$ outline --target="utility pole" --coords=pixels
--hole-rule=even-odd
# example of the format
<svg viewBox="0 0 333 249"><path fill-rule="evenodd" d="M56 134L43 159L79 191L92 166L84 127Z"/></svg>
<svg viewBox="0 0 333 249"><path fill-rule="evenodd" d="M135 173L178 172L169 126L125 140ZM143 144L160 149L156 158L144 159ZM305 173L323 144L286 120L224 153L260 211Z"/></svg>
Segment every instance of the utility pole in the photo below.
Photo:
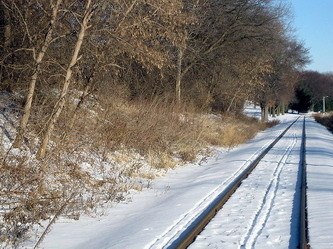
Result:
<svg viewBox="0 0 333 249"><path fill-rule="evenodd" d="M323 96L323 113L325 113L325 98L329 96Z"/></svg>

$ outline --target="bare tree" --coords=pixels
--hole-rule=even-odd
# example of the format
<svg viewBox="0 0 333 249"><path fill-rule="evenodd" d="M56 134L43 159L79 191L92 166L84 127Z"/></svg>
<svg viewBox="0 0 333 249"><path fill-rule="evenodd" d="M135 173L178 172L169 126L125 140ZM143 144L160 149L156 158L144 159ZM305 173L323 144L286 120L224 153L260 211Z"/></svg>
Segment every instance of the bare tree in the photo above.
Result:
<svg viewBox="0 0 333 249"><path fill-rule="evenodd" d="M205 70L206 74L206 78L213 74L218 70L230 71L229 68L233 71L231 64L238 63L233 57L237 54L243 53L243 47L248 47L251 51L247 51L242 55L244 58L249 55L251 57L260 48L257 44L264 47L272 38L271 33L276 25L285 15L283 6L273 6L272 1L262 1L246 0L234 1L230 0L224 1L198 1L184 1L184 12L194 16L193 21L183 28L186 28L188 38L182 48L186 47L186 50L178 48L177 52L177 68L181 68L181 73L177 69L176 79L176 99L179 100L180 86L187 88L191 87L190 84L194 82L199 72L203 76ZM233 76L235 82L240 79L240 76ZM231 105L235 103L235 97L233 97ZM207 87L213 90L215 87ZM226 110L231 110L227 106ZM181 65L179 62L181 56ZM223 81L220 77L220 83ZM232 55L229 51L233 51ZM216 64L220 65L215 67ZM214 77L215 80L219 79Z"/></svg>
<svg viewBox="0 0 333 249"><path fill-rule="evenodd" d="M52 40L53 31L55 26L59 10L60 5L62 2L62 0L57 0L55 5L51 6L52 12L51 18L47 32L41 48L36 57L35 54L37 49L33 48L35 63L34 67L34 71L31 77L27 96L26 97L26 103L25 103L23 116L21 118L20 122L20 126L13 144L13 147L20 147L22 143L24 134L26 131L26 129L30 115L32 103L33 98L35 90L36 82L38 78L41 64L43 60L45 54Z"/></svg>
<svg viewBox="0 0 333 249"><path fill-rule="evenodd" d="M90 28L89 23L94 12L94 9L92 5L91 0L87 0L85 7L85 10L81 25L81 27L74 49L72 57L67 69L65 78L62 90L59 98L57 103L54 107L52 114L49 121L44 135L42 141L37 157L42 160L45 156L47 147L50 137L54 129L55 124L57 121L65 105L66 100L66 96L68 92L69 87L72 76L72 71L79 58L79 53L84 39L87 31Z"/></svg>
<svg viewBox="0 0 333 249"><path fill-rule="evenodd" d="M6 71L7 69L4 61L8 53L10 53L10 49L12 44L12 28L9 11L7 4L2 1L0 3L0 37L1 41L0 50L1 59L0 70L0 82L2 85L6 85L4 88L9 87L7 82L8 78L8 74Z"/></svg>
<svg viewBox="0 0 333 249"><path fill-rule="evenodd" d="M182 69L183 52L184 48L182 47L180 47L178 52L177 67L176 87L176 100L179 105L181 101L181 87Z"/></svg>

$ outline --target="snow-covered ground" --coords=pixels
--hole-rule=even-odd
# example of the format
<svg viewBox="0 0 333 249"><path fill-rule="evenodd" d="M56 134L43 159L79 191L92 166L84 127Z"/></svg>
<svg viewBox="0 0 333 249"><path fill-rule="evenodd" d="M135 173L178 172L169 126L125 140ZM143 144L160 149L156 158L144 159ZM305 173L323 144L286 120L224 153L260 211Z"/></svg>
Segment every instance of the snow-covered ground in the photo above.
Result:
<svg viewBox="0 0 333 249"><path fill-rule="evenodd" d="M137 193L133 193L132 202L119 204L110 210L106 216L95 218L82 217L79 221L59 219L42 244L42 248L159 248L174 237L206 207L207 203L215 198L236 176L242 170L250 164L261 151L265 148L295 119L297 115L285 115L281 124L271 129L264 131L257 135L255 139L227 153L225 150L217 151L215 157L209 159L199 165L190 165L170 171L165 177L153 181L151 188Z"/></svg>
<svg viewBox="0 0 333 249"><path fill-rule="evenodd" d="M199 248L260 248L264 249L269 248L296 248L298 244L299 206L300 199L295 197L300 197L299 186L300 182L299 167L303 119L299 119L284 136L262 160L248 178L244 180L239 188L231 197L221 210L198 237L194 244L189 247L190 249Z"/></svg>
<svg viewBox="0 0 333 249"><path fill-rule="evenodd" d="M325 128L311 119L308 119L306 123L306 134L307 138L306 143L307 182L307 196L309 228L309 241L311 248L318 249L333 249L333 135Z"/></svg>
<svg viewBox="0 0 333 249"><path fill-rule="evenodd" d="M246 102L244 106L244 113L248 116L255 117L259 119L261 118L261 110L259 106L255 105L251 102Z"/></svg>
<svg viewBox="0 0 333 249"><path fill-rule="evenodd" d="M107 211L107 215L95 218L83 216L77 221L61 218L54 224L51 231L44 240L40 248L87 248L91 249L108 248L162 248L176 237L207 205L211 201L234 180L236 176L252 162L298 115L288 114L278 117L280 124L272 128L259 133L254 139L228 152L223 149L216 151L215 156L203 161L199 164L186 166L171 170L163 177L152 181L151 187L140 192L131 192L131 202L120 203ZM298 232L292 215L296 215L293 203L298 174L301 125L301 119L277 145L273 152L266 158L259 168L254 171L258 173L244 181L239 192L243 195L232 197L221 213L214 219L219 221L211 226L207 236L203 233L198 239L198 244L192 246L196 248L293 248L296 243ZM333 184L333 168L332 163L333 149L329 146L333 141L333 135L309 117L307 123L307 144L309 221L310 231L310 242L313 248L333 248L332 202ZM26 248L32 248L37 239L32 237L21 247ZM250 208L250 204L258 201L261 205ZM206 243L210 236L213 242L210 247ZM224 244L219 244L222 240Z"/></svg>

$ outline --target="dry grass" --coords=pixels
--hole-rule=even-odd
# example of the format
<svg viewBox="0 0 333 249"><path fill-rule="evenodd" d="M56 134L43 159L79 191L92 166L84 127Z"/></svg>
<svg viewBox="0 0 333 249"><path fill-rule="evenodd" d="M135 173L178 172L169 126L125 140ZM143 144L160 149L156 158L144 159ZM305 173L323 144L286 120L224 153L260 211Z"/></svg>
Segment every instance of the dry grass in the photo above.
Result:
<svg viewBox="0 0 333 249"><path fill-rule="evenodd" d="M10 153L1 157L0 178L1 182L0 191L1 198L0 199L1 212L0 221L0 242L4 243L6 248L14 248L23 239L26 232L36 224L42 221L49 221L57 214L78 220L81 214L95 215L98 208L101 208L110 201L119 201L124 199L123 194L130 189L142 189L142 183L139 187L136 181L129 182L125 174L120 176L120 170L113 168L111 164L106 168L96 162L88 167L84 168L81 167L83 161L78 157L72 156L70 160L65 157L60 158L60 154L56 155L53 151L52 159L48 158L44 161L39 162L25 156L20 156Z"/></svg>
<svg viewBox="0 0 333 249"><path fill-rule="evenodd" d="M237 117L233 116L221 116L217 119L207 120L206 121L210 125L206 126L206 130L204 133L205 139L210 145L226 147L231 148L237 145L245 142L252 138L260 131L271 127L277 124L277 121L273 121L265 123L260 123L257 119L251 118L244 116Z"/></svg>
<svg viewBox="0 0 333 249"><path fill-rule="evenodd" d="M129 150L133 150L141 155L156 168L173 168L176 164L174 159L179 158L185 161L193 161L198 153L202 150L202 146L200 138L201 128L201 123L195 121L195 115L183 109L180 111L179 107L157 100L150 102L141 101L136 103L108 104L100 110L98 112L94 119L90 119L92 129L88 132L91 145L105 157L111 152ZM82 119L77 121L85 125L85 129L88 129L86 120Z"/></svg>
<svg viewBox="0 0 333 249"><path fill-rule="evenodd" d="M243 116L238 118L234 116L218 115L210 115L198 114L195 110L177 106L158 100L151 102L146 102L126 103L117 106L109 105L103 112L98 114L99 119L93 131L90 131L89 141L94 141L94 147L98 148L106 154L112 151L133 150L145 157L152 167L166 169L175 167L179 162L192 162L196 160L198 154L207 152L207 147L214 146L221 146L231 148L250 139L259 131L276 124L272 123L263 124L254 119Z"/></svg>
<svg viewBox="0 0 333 249"><path fill-rule="evenodd" d="M313 116L317 122L321 123L323 125L328 129L333 132L333 113L320 114L318 113L316 114L313 115Z"/></svg>
<svg viewBox="0 0 333 249"><path fill-rule="evenodd" d="M208 153L208 148L212 146L221 146L230 148L246 141L254 136L258 131L275 124L262 124L251 118L212 114L201 114L195 109L186 105L181 106L172 104L166 99L156 99L149 101L144 100L132 102L127 100L126 95L120 98L116 92L115 96L101 97L104 101L88 100L78 113L73 130L68 128L73 112L74 106L68 106L59 122L46 159L42 161L35 160L34 156L37 150L38 141L37 136L42 128L41 123L30 129L29 140L21 151L13 150L8 153L1 148L0 153L1 166L0 171L0 204L3 208L0 217L0 245L5 245L9 248L14 247L22 240L29 229L43 220L51 222L59 215L77 219L83 214L94 214L109 203L113 203L124 199L124 194L130 189L140 190L148 185L151 179L156 176L156 170L167 170L183 163L196 161L198 154ZM30 124L38 123L36 120Z"/></svg>

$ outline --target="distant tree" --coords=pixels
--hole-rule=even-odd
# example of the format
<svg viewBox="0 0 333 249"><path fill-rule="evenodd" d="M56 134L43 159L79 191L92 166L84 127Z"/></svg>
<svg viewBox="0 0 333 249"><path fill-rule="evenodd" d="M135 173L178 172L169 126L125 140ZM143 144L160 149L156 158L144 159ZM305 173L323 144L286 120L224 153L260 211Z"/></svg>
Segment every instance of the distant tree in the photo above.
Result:
<svg viewBox="0 0 333 249"><path fill-rule="evenodd" d="M326 110L330 110L330 103L333 96L333 78L331 74L325 74L314 71L306 71L300 74L300 78L298 84L298 88L304 88L311 98L311 108L315 111L319 111L323 110L323 98L324 96L326 101L327 105Z"/></svg>
<svg viewBox="0 0 333 249"><path fill-rule="evenodd" d="M298 113L303 112L301 113L308 112L311 106L311 96L309 92L305 89L300 87L298 87L295 92L295 98L294 102L291 103L289 108L293 110L296 110Z"/></svg>
<svg viewBox="0 0 333 249"><path fill-rule="evenodd" d="M184 8L190 12L194 21L185 27L187 32L187 36L182 45L181 49L177 49L177 64L179 69L177 73L176 85L178 98L179 100L180 86L187 90L192 88L197 89L206 89L207 99L211 96L219 103L213 104L221 111L231 110L236 104L238 100L243 101L238 98L241 94L226 99L226 94L220 92L224 87L219 85L226 81L232 85L240 80L239 74L243 74L243 72L236 72L236 68L242 68L239 59L245 64L247 59L255 61L253 57L259 43L264 47L271 39L272 28L275 22L284 16L283 7L273 6L271 1L242 0L238 1L228 0L222 2L218 1L198 1L184 1ZM220 97L224 98L228 103L222 103ZM233 89L239 89L238 85L234 85ZM248 89L247 85L241 89ZM256 70L249 69L255 73ZM219 73L222 69L224 73ZM207 82L207 78L212 79ZM204 84L199 86L196 84ZM232 89L228 89L234 93Z"/></svg>

